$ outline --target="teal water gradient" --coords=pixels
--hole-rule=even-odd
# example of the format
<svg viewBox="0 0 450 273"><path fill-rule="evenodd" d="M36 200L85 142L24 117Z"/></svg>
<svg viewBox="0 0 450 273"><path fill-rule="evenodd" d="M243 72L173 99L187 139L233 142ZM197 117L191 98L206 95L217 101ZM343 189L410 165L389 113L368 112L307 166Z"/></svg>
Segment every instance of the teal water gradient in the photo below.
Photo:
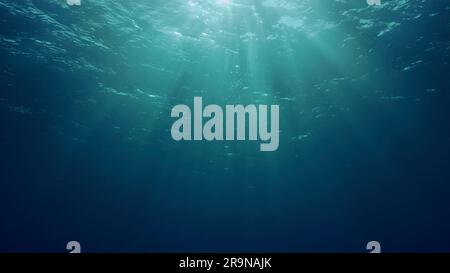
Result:
<svg viewBox="0 0 450 273"><path fill-rule="evenodd" d="M1 30L0 35L0 152L0 214L0 251L65 252L66 242L78 240L86 252L271 251L308 252L366 252L366 242L378 240L386 252L450 251L450 154L449 98L450 4L446 1L383 1L382 6L368 6L366 1L265 0L195 1L94 1L82 0L82 5L69 7L64 1L0 1ZM174 142L170 135L172 106L192 103L194 96L201 96L206 104L280 104L280 146L276 152L261 153L258 142Z"/></svg>

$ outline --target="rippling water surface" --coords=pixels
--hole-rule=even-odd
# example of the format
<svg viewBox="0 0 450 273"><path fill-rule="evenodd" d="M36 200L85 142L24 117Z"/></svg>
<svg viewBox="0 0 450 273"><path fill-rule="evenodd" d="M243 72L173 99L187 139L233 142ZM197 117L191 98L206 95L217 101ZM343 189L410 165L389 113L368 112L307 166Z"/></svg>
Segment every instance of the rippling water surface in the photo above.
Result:
<svg viewBox="0 0 450 273"><path fill-rule="evenodd" d="M169 0L137 0L131 1L81 0L81 5L70 6L63 0L0 0L0 214L0 251L65 251L67 241L78 240L86 252L227 251L364 252L367 241L378 240L386 252L409 251L450 251L450 124L449 120L450 2L445 0L381 0L381 6L369 6L365 0ZM170 136L172 106L179 104L192 105L194 96L202 96L205 104L280 104L280 146L276 152L259 152L259 143L246 141L176 142Z"/></svg>

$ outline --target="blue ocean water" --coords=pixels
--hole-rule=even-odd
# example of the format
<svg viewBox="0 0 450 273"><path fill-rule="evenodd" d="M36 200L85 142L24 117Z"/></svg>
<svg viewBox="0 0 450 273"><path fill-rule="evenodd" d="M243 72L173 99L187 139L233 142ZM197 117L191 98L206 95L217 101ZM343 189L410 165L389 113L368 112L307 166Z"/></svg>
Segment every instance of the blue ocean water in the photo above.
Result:
<svg viewBox="0 0 450 273"><path fill-rule="evenodd" d="M184 1L137 0L131 1L81 0L81 5L70 6L63 0L0 0L0 153L0 252L64 252L68 241L79 241L84 252L366 252L367 241L379 241L384 252L450 252L450 125L449 119L450 2L445 0L381 0L381 5L369 6L365 0L198 0ZM240 141L208 141L175 142L169 133L174 119L170 117L171 108L178 104L192 105L194 96L201 96L206 104L280 104L280 146L276 152L260 152L258 142Z"/></svg>

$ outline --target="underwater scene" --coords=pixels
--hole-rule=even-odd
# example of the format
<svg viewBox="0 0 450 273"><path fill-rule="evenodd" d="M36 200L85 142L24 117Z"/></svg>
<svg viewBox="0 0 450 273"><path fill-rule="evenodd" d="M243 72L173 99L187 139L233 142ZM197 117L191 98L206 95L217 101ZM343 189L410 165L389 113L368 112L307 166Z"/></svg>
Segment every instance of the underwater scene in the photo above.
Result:
<svg viewBox="0 0 450 273"><path fill-rule="evenodd" d="M75 242L86 252L293 252L297 253L368 252L368 242L374 242L384 252L450 252L450 0L46 0L0 0L0 252L67 252L68 242Z"/></svg>

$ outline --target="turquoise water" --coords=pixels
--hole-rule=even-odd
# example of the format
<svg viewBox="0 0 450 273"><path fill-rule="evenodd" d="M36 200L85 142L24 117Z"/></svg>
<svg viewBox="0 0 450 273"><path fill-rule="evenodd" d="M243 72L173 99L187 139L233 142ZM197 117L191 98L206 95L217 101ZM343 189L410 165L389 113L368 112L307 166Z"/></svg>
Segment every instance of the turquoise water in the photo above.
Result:
<svg viewBox="0 0 450 273"><path fill-rule="evenodd" d="M64 251L67 241L78 240L86 252L264 251L315 252L366 252L366 242L378 240L385 252L450 251L450 186L449 66L450 54L450 1L384 0L380 6L370 6L363 0L289 0L132 1L82 0L80 6L69 6L64 0L0 1L0 114L2 127L0 137L0 203L2 218L0 229L0 251ZM202 97L204 104L280 105L280 140L278 151L260 152L260 141L174 141L171 136L171 109L178 104L193 105L193 97Z"/></svg>

